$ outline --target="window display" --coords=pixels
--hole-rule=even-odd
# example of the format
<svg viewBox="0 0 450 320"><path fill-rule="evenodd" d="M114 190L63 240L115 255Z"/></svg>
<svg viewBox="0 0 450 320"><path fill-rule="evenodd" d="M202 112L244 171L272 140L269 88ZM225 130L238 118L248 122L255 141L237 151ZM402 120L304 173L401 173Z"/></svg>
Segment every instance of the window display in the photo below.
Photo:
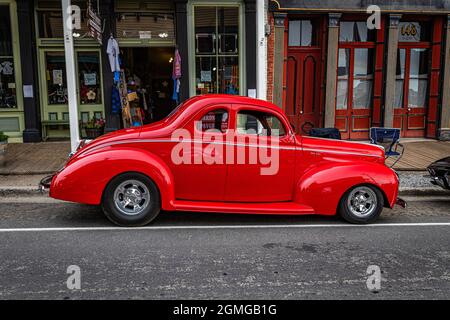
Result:
<svg viewBox="0 0 450 320"><path fill-rule="evenodd" d="M101 91L99 54L96 52L79 52L77 56L78 56L78 69L79 81L80 103L83 104L101 104Z"/></svg>
<svg viewBox="0 0 450 320"><path fill-rule="evenodd" d="M195 42L196 90L196 94L219 93L234 94L239 95L239 7L233 7L199 6L194 8Z"/></svg>
<svg viewBox="0 0 450 320"><path fill-rule="evenodd" d="M48 97L48 105L56 105L67 104L68 99L67 94L66 72L65 65L65 61L64 52L45 52L46 72L47 89Z"/></svg>

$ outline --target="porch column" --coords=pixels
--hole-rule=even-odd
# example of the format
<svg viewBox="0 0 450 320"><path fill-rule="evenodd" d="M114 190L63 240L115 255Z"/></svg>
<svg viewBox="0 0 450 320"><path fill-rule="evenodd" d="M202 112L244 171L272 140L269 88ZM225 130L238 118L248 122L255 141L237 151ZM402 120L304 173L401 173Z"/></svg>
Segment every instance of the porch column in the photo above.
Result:
<svg viewBox="0 0 450 320"><path fill-rule="evenodd" d="M337 75L338 52L339 36L339 20L342 14L338 13L329 13L328 18L328 35L327 54L326 79L325 102L325 127L335 127L335 101L336 97Z"/></svg>
<svg viewBox="0 0 450 320"><path fill-rule="evenodd" d="M450 15L447 15L447 22L444 31L446 40L444 45L443 84L442 103L441 107L440 122L440 128L438 131L438 139L443 140L450 141L450 77Z"/></svg>
<svg viewBox="0 0 450 320"><path fill-rule="evenodd" d="M385 92L384 115L384 127L393 128L394 111L395 91L396 69L397 58L398 40L398 29L399 21L401 18L401 14L390 14L389 17L388 42L387 45L388 47L386 65L386 73Z"/></svg>
<svg viewBox="0 0 450 320"><path fill-rule="evenodd" d="M274 13L274 53L273 76L273 103L281 108L282 108L283 86L283 78L284 52L284 37L285 29L284 25L287 14L283 13Z"/></svg>
<svg viewBox="0 0 450 320"><path fill-rule="evenodd" d="M17 8L19 29L20 55L22 67L22 76L23 86L28 86L31 90L32 95L24 96L23 103L24 107L25 129L23 132L23 142L37 142L41 140L40 125L39 98L39 92L37 72L37 56L34 35L34 20L29 18L34 16L34 6L32 1L22 0L17 0Z"/></svg>

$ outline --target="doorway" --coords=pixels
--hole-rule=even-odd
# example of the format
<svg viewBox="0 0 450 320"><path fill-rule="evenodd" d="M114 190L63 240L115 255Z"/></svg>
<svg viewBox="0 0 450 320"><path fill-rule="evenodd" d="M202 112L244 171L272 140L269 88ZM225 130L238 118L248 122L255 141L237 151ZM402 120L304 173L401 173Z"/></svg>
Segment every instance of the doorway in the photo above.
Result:
<svg viewBox="0 0 450 320"><path fill-rule="evenodd" d="M166 117L178 103L172 99L173 93L173 86L172 73L174 54L175 49L171 47L121 47L122 52L123 66L127 83L127 88L129 92L136 92L138 97L138 104L142 111L143 119L144 124L158 121Z"/></svg>
<svg viewBox="0 0 450 320"><path fill-rule="evenodd" d="M322 51L320 45L320 19L289 19L288 36L288 43L286 67L286 114L297 133L308 133L311 128L321 126L320 98L321 60Z"/></svg>

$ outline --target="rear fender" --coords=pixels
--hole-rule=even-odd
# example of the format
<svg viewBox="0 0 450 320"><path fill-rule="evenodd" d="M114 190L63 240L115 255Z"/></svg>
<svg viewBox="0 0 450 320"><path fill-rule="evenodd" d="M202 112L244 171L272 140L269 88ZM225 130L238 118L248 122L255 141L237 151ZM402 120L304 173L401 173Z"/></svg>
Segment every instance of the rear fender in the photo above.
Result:
<svg viewBox="0 0 450 320"><path fill-rule="evenodd" d="M316 213L333 215L335 214L340 200L344 193L354 186L362 184L369 184L377 186L383 193L388 203L384 204L392 208L397 198L398 190L398 178L394 171L384 165L375 163L356 163L331 163L310 169L300 178L297 184L294 197L295 202L312 207Z"/></svg>
<svg viewBox="0 0 450 320"><path fill-rule="evenodd" d="M107 184L117 175L127 172L137 172L145 175L152 179L159 189L161 198L161 202L163 210L173 210L174 192L174 181L173 176L169 168L159 157L154 154L144 150L136 148L124 146L115 146L113 147L107 147L91 153L83 154L79 157L73 160L60 172L53 178L50 190L50 196L54 198L63 200L96 205L100 204L103 192Z"/></svg>

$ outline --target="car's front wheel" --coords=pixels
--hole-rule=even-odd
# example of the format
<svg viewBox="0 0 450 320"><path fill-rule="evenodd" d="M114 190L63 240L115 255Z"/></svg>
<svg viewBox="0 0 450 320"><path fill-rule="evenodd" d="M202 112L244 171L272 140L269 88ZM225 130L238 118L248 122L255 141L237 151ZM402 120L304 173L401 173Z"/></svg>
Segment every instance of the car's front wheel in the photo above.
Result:
<svg viewBox="0 0 450 320"><path fill-rule="evenodd" d="M380 190L374 186L368 185L360 185L352 188L345 193L340 202L339 207L339 213L347 222L358 224L366 224L375 221L381 213L384 205L384 199Z"/></svg>
<svg viewBox="0 0 450 320"><path fill-rule="evenodd" d="M160 211L160 195L157 187L152 180L146 176L139 173L130 172L119 175L112 179L108 184L103 194L102 205L103 211L108 219L119 226L142 226L148 224L157 216Z"/></svg>

